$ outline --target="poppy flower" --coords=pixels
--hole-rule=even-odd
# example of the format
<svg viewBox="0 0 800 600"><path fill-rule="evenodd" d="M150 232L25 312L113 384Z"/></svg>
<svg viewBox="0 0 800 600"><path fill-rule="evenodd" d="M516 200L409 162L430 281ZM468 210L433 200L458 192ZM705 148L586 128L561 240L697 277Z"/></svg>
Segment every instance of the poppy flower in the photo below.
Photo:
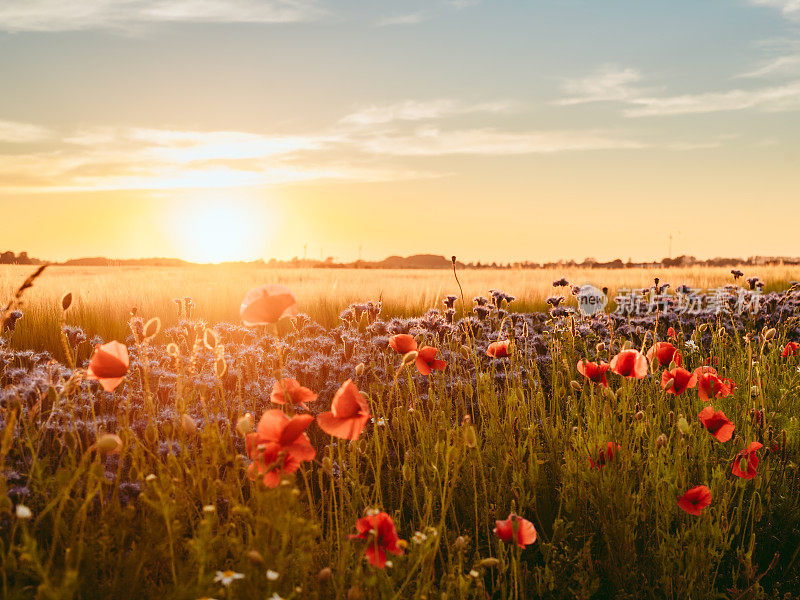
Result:
<svg viewBox="0 0 800 600"><path fill-rule="evenodd" d="M608 387L605 373L609 368L609 364L603 361L591 362L581 360L577 364L577 369L579 373L591 381Z"/></svg>
<svg viewBox="0 0 800 600"><path fill-rule="evenodd" d="M292 404L300 404L305 408L306 403L315 401L319 396L310 389L302 386L296 379L286 378L275 382L270 397L271 402L282 405L287 403Z"/></svg>
<svg viewBox="0 0 800 600"><path fill-rule="evenodd" d="M697 375L686 370L681 367L676 367L671 370L665 370L662 375L662 379L661 384L663 389L668 393L677 395L682 393L688 389L695 387L697 380ZM671 380L672 384L667 387Z"/></svg>
<svg viewBox="0 0 800 600"><path fill-rule="evenodd" d="M677 499L679 507L688 513L694 515L700 515L705 508L710 505L712 498L711 493L708 487L704 485L699 485L690 489L682 496Z"/></svg>
<svg viewBox="0 0 800 600"><path fill-rule="evenodd" d="M673 339L677 338L675 329L671 326L670 326L667 331L667 336Z"/></svg>
<svg viewBox="0 0 800 600"><path fill-rule="evenodd" d="M714 411L714 407L707 406L698 414L698 418L707 429L711 435L721 442L728 442L731 438L735 427L733 423L724 415L723 411Z"/></svg>
<svg viewBox="0 0 800 600"><path fill-rule="evenodd" d="M112 392L121 383L128 371L129 363L129 356L126 346L117 341L113 341L97 345L89 363L86 378L90 380L97 380L105 391Z"/></svg>
<svg viewBox="0 0 800 600"><path fill-rule="evenodd" d="M444 370L447 364L446 361L435 359L439 349L427 346L420 349L416 359L416 365L419 372L423 375L429 375L434 369Z"/></svg>
<svg viewBox="0 0 800 600"><path fill-rule="evenodd" d="M657 342L647 351L647 358L651 365L656 365L663 367L668 367L674 361L676 366L682 365L682 357L673 344L666 342Z"/></svg>
<svg viewBox="0 0 800 600"><path fill-rule="evenodd" d="M358 438L369 420L371 416L368 403L351 379L347 379L334 396L331 407L331 411L319 414L317 420L320 427L328 434L343 439L354 440Z"/></svg>
<svg viewBox="0 0 800 600"><path fill-rule="evenodd" d="M404 355L409 352L417 350L418 346L414 337L408 334L398 334L389 339L389 346L398 353Z"/></svg>
<svg viewBox="0 0 800 600"><path fill-rule="evenodd" d="M781 353L782 358L792 357L800 354L800 343L794 342L788 342L784 347Z"/></svg>
<svg viewBox="0 0 800 600"><path fill-rule="evenodd" d="M248 474L251 479L263 475L263 484L274 489L279 483L281 474L295 472L299 467L301 462L312 460L317 453L304 432L314 419L312 415L302 414L290 418L279 409L270 409L263 414L254 433L247 434L246 446L249 457L253 461L248 468Z"/></svg>
<svg viewBox="0 0 800 600"><path fill-rule="evenodd" d="M736 476L745 479L752 479L757 475L756 471L759 461L756 452L762 448L762 444L758 442L751 442L748 447L737 454L732 466L732 473ZM745 460L745 468L742 470L742 460Z"/></svg>
<svg viewBox="0 0 800 600"><path fill-rule="evenodd" d="M240 309L240 315L245 325L250 326L263 325L276 323L281 319L286 317L290 318L298 316L297 298L287 287L277 284L268 284L250 290L243 300Z"/></svg>
<svg viewBox="0 0 800 600"><path fill-rule="evenodd" d="M403 550L399 544L400 540L394 523L391 517L385 512L377 512L379 513L361 518L356 523L357 534L351 534L349 539L360 539L369 541L364 552L370 564L378 568L385 568L387 551L395 555L403 555Z"/></svg>
<svg viewBox="0 0 800 600"><path fill-rule="evenodd" d="M707 402L712 398L718 398L727 396L732 394L732 387L723 379L719 377L715 369L708 367L698 367L694 372L697 379L697 388L700 399Z"/></svg>
<svg viewBox="0 0 800 600"><path fill-rule="evenodd" d="M537 538L537 533L533 524L529 521L511 513L506 520L496 520L496 526L493 531L502 541L507 542L515 541L519 547L523 549L528 545L533 544ZM516 536L514 531L516 526Z"/></svg>
<svg viewBox="0 0 800 600"><path fill-rule="evenodd" d="M510 340L503 340L499 341L493 342L487 347L486 354L491 357L496 358L507 357L509 353Z"/></svg>
<svg viewBox="0 0 800 600"><path fill-rule="evenodd" d="M647 358L636 350L631 349L622 351L612 358L609 366L613 372L623 376L640 379L646 377L648 370Z"/></svg>
<svg viewBox="0 0 800 600"><path fill-rule="evenodd" d="M594 469L599 469L612 462L616 454L621 448L621 446L612 442L608 442L605 447L596 452L595 461L590 457L589 459L590 467Z"/></svg>

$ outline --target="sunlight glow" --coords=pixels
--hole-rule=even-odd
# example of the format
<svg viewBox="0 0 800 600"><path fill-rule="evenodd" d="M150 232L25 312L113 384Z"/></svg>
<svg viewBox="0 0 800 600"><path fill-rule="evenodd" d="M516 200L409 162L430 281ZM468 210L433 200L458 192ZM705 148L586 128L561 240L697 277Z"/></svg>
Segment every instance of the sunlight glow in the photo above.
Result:
<svg viewBox="0 0 800 600"><path fill-rule="evenodd" d="M183 258L194 262L213 263L232 261L250 261L261 257L265 232L260 212L245 203L217 199L212 201L205 201L182 204L180 211L173 216L175 243Z"/></svg>

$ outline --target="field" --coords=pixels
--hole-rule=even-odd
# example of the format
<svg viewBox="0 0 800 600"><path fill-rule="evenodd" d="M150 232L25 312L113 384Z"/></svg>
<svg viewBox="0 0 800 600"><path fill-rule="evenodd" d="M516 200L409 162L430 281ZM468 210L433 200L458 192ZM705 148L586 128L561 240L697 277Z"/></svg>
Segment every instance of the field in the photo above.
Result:
<svg viewBox="0 0 800 600"><path fill-rule="evenodd" d="M22 294L21 316L0 342L0 592L1 598L357 599L687 598L800 598L800 292L789 285L800 273L784 267L754 269L735 282L728 269L589 271L460 271L464 302L452 272L226 269L71 269L51 267ZM612 304L591 317L578 312L570 286L552 286L560 278L617 290L672 283L656 309L621 315ZM292 288L302 315L246 328L239 317L239 305L250 287L275 282ZM0 297L9 299L32 268L8 267L0 280ZM682 285L721 293L702 297L698 310L684 310ZM765 293L752 292L745 278L760 276ZM193 311L172 299L192 297ZM456 295L449 313L441 299Z"/></svg>
<svg viewBox="0 0 800 600"><path fill-rule="evenodd" d="M26 296L25 317L19 322L13 341L15 347L48 350L57 355L61 347L58 336L61 296L70 291L75 299L66 320L104 339L122 339L129 334L127 324L132 306L148 318L158 316L166 326L177 323L176 298L192 297L195 306L193 315L209 324L239 321L239 305L245 293L253 287L267 282L287 285L298 297L300 311L327 327L337 326L341 311L351 303L382 300L384 317L420 315L432 307L442 308L441 299L447 294L461 295L451 271L443 270L262 269L249 267L233 268L209 266L188 268L164 268L50 267ZM597 270L575 269L507 270L461 270L459 276L467 302L495 287L515 296L514 309L522 313L547 309L546 299L554 293L552 282L562 277L578 285L586 283L609 288L609 299L623 288L640 288L652 285L654 275L676 287L682 283L706 292L731 282L730 268L668 268L656 273L649 269ZM785 266L769 266L756 268L741 267L746 277L757 276L766 283L765 291L786 289L791 281L800 278L800 269ZM0 298L9 297L33 268L19 266L0 266Z"/></svg>

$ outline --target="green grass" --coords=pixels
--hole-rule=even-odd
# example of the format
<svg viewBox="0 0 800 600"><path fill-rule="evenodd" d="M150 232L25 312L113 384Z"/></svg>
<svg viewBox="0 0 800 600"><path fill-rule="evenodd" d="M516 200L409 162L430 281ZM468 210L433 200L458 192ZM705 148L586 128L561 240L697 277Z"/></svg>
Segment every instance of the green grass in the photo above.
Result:
<svg viewBox="0 0 800 600"><path fill-rule="evenodd" d="M184 379L180 400L193 415L220 414L225 418L188 435L178 422L158 422L155 397L138 406L129 398L130 388L143 389L144 373L136 370L112 400L98 398L97 410L117 413L123 445L115 471L143 484L138 500L122 506L119 485L106 479L105 459L91 449L95 435L45 434L42 425L53 402L72 409L73 418L92 421L94 411L73 402L73 392L46 391L40 413L20 413L21 398L4 403L0 454L5 470L27 460L30 520L15 518L4 475L0 479L0 594L4 598L271 598L501 598L777 598L800 588L800 483L797 415L800 408L798 365L778 356L784 333L752 353L742 340L716 337L696 355L679 345L693 368L707 355L717 356L721 371L739 383L734 395L711 402L736 423L735 439L721 445L695 419L704 404L693 390L676 397L665 393L654 378L636 382L611 378L612 395L581 381L575 362L596 352L567 330L550 341L552 391L546 397L535 361L520 348L507 360L486 367L471 348L449 339L437 345L468 356L420 384L405 370L395 380L375 381L366 390L374 417L385 421L353 443L332 439L313 425L309 431L318 455L274 490L248 478L236 419L257 406L252 398L223 388L195 389ZM389 569L377 570L363 561L363 542L349 539L358 518L374 507L390 513L408 546ZM495 522L513 511L533 522L540 539L524 550L504 544L491 532ZM755 480L740 480L730 473L732 458L753 439L766 443ZM699 483L711 488L713 502L699 518L681 511L675 498ZM601 469L589 469L590 452L610 440L622 446L616 459ZM158 454L160 441L175 439L189 449L179 456ZM226 587L214 582L215 571L230 569L245 576ZM401 358L389 352L373 356L366 372L385 360L397 365ZM124 425L143 418L151 423L140 438ZM763 410L767 427L750 418L752 408ZM504 386L495 386L496 370L508 371ZM763 377L763 391L751 397L751 385ZM690 424L684 432L677 426L682 416ZM475 388L469 382L471 369L477 369ZM266 578L268 569L279 574L275 581ZM765 451L772 440L778 452ZM72 320L89 316L78 310Z"/></svg>

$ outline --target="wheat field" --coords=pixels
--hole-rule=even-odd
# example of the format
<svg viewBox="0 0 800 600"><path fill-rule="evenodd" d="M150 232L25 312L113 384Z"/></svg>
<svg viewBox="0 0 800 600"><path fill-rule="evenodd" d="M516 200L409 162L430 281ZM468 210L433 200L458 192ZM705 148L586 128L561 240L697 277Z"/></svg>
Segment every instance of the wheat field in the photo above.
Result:
<svg viewBox="0 0 800 600"><path fill-rule="evenodd" d="M335 325L342 309L354 302L383 300L383 314L391 316L420 314L432 307L442 308L441 297L450 294L461 295L453 273L447 270L282 269L261 268L249 266L210 265L193 267L49 267L25 296L24 318L19 321L13 337L14 347L47 350L59 354L58 326L61 296L70 291L75 299L67 322L81 325L89 336L98 335L105 339L124 339L129 333L126 323L133 307L145 318L158 316L167 326L177 321L175 298L191 297L195 305L195 316L209 323L236 322L241 298L252 287L266 283L278 283L288 286L298 297L300 310L326 326ZM492 287L516 296L516 311L543 310L547 297L557 293L551 285L554 280L564 277L572 284L590 283L599 287L608 287L611 299L619 290L652 286L654 276L675 286L686 284L695 289L710 290L733 281L728 267L675 267L662 269L639 268L607 270L574 268L461 270L458 274L468 306L473 297L486 294ZM784 289L791 280L800 279L800 269L788 266L743 267L745 277L757 276L766 283L765 290ZM0 270L0 299L8 298L34 268L30 266L3 266Z"/></svg>

